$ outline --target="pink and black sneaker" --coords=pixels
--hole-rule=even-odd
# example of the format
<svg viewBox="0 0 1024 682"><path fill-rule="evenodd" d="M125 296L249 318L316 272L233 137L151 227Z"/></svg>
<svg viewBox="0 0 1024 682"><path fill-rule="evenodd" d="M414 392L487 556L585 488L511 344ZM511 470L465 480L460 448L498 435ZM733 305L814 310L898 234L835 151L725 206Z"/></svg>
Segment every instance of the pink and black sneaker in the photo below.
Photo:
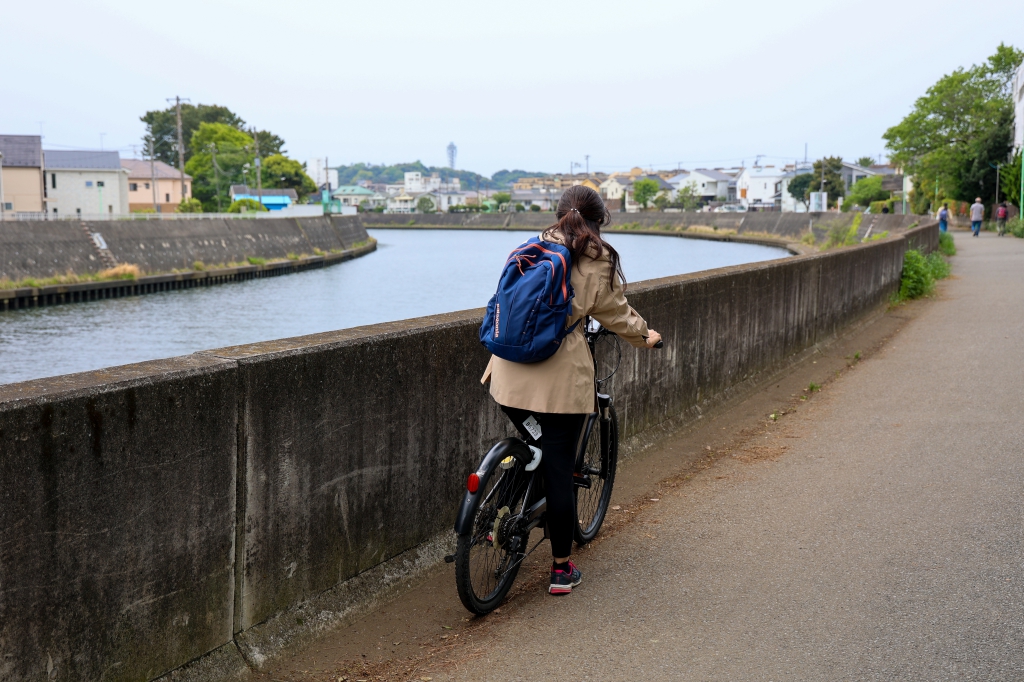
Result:
<svg viewBox="0 0 1024 682"><path fill-rule="evenodd" d="M572 589L580 584L582 580L582 574L572 561L567 561L567 568L559 568L554 563L552 566L549 593L553 595L570 594Z"/></svg>

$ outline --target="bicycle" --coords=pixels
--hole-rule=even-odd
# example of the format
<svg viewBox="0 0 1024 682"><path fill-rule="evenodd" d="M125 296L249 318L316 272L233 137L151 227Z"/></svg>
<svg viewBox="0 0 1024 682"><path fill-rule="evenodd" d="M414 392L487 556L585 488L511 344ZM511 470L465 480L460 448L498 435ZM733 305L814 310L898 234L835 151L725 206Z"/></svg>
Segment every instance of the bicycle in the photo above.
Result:
<svg viewBox="0 0 1024 682"><path fill-rule="evenodd" d="M547 533L528 549L531 532L538 527L545 528L544 519L546 508L542 477L537 472L542 456L538 441L532 437L528 440L515 437L502 439L489 450L476 470L469 475L465 494L456 519L455 530L458 537L456 552L444 558L455 565L457 590L464 606L475 615L485 615L495 609L507 595L523 561L547 538ZM622 355L618 337L587 317L584 334L595 364L595 387L597 410L588 415L581 433L573 476L576 511L574 538L577 545L587 544L596 537L607 513L614 484L618 453L618 422L612 398L601 390L617 371ZM617 352L616 364L606 376L599 378L597 347L606 342Z"/></svg>

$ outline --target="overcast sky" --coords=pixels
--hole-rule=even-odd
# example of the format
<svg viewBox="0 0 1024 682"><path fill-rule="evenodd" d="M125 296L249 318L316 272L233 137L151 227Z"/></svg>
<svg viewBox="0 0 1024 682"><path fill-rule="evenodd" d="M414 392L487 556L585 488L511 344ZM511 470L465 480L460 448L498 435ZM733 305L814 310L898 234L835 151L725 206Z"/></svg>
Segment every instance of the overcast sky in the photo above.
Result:
<svg viewBox="0 0 1024 682"><path fill-rule="evenodd" d="M457 166L489 175L503 168L564 172L589 154L590 169L609 172L639 165L660 168L734 165L764 154L766 163L784 163L803 156L841 155L847 158L884 154L883 130L900 120L929 85L952 69L983 61L1001 41L1024 48L1024 3L1019 0L925 0L665 2L639 0L572 2L522 0L515 3L436 1L342 2L177 0L172 3L52 0L44 5L8 0L3 10L5 60L0 81L0 134L44 134L44 148L116 148L129 157L144 132L138 116L176 95L231 108L248 122L281 135L294 158L329 157L331 165L356 162L389 163L420 160L429 165L446 166L445 147L452 140L458 147Z"/></svg>

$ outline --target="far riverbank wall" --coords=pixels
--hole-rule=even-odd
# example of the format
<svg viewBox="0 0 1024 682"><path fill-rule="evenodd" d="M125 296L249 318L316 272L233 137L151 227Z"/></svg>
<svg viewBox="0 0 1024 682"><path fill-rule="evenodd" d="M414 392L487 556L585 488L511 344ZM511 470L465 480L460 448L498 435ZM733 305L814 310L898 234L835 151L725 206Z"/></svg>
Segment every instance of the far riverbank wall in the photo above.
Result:
<svg viewBox="0 0 1024 682"><path fill-rule="evenodd" d="M31 679L149 680L156 679L242 679L284 649L342 621L411 574L441 560L467 476L490 444L510 431L507 422L478 381L488 357L476 338L483 311L468 311L197 353L193 355L0 386L0 681ZM854 323L882 309L898 286L906 249L931 251L939 239L935 223L875 242L819 253L631 284L630 302L665 336L664 351L626 350L612 387L625 439L642 439L651 429L691 421L777 372Z"/></svg>
<svg viewBox="0 0 1024 682"><path fill-rule="evenodd" d="M928 216L898 215L892 214L866 215L855 213L792 213L770 212L731 213L680 212L652 212L638 213L611 213L611 227L619 229L658 229L669 230L700 226L735 231L740 234L749 233L774 236L796 242L812 228L819 240L833 228L850 228L856 215L861 215L861 224L858 231L862 238L870 228L872 234L898 231L919 223L930 222ZM366 228L381 227L436 227L459 228L540 230L556 222L553 213L533 212L500 213L415 214L411 215L371 213L360 214Z"/></svg>
<svg viewBox="0 0 1024 682"><path fill-rule="evenodd" d="M0 222L0 279L18 281L27 278L45 278L73 273L78 275L95 274L116 264L135 264L146 274L170 273L176 270L192 270L197 260L208 266L231 263L243 263L250 257L272 260L285 259L290 255L338 254L366 241L368 237L360 216L326 216L316 218L202 219L81 221L73 220Z"/></svg>

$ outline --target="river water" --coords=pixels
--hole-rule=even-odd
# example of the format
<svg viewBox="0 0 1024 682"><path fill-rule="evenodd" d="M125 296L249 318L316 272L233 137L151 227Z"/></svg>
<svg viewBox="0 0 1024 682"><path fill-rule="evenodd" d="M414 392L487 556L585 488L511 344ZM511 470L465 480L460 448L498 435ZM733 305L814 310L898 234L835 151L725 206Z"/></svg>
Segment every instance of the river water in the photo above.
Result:
<svg viewBox="0 0 1024 682"><path fill-rule="evenodd" d="M78 304L0 312L0 384L187 354L203 350L485 306L497 283L501 267L509 251L536 232L372 229L369 233L379 240L377 252L332 267L253 281ZM631 282L783 257L789 253L780 248L663 236L608 234L606 239L619 251L627 280Z"/></svg>

